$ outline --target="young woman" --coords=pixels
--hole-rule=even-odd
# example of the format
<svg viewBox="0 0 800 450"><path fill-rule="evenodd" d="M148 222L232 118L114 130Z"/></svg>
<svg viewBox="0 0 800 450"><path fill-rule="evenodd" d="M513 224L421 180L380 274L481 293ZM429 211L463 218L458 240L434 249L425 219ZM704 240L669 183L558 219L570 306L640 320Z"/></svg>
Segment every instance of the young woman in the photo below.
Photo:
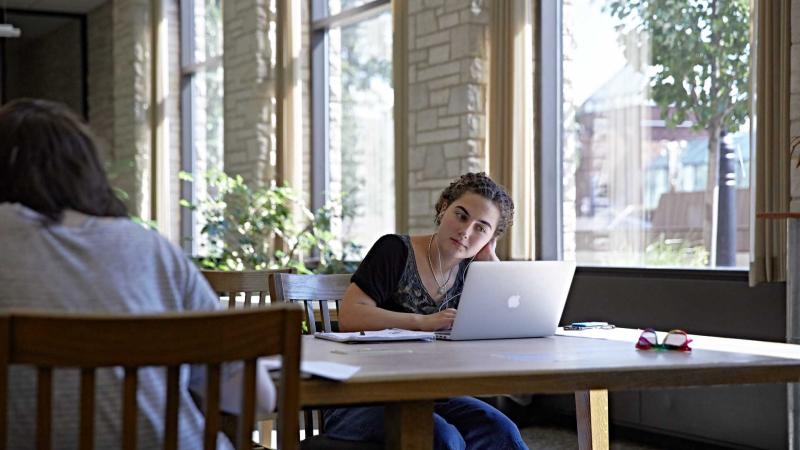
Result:
<svg viewBox="0 0 800 450"><path fill-rule="evenodd" d="M454 320L467 268L472 260L487 261L498 260L494 250L496 241L506 230L513 220L514 206L506 191L483 173L467 173L450 184L441 194L436 204L436 230L433 234L412 236L386 235L379 239L370 250L354 275L342 303L339 314L339 324L342 331L377 330L391 327L427 331L450 328ZM522 449L526 447L515 424L499 411L482 401L469 397L458 397L435 403L434 412L434 447L438 449L489 448ZM383 406L331 410L326 411L326 434L331 438L383 442Z"/></svg>
<svg viewBox="0 0 800 450"><path fill-rule="evenodd" d="M98 158L96 141L89 129L73 114L62 105L40 100L16 100L0 108L0 256L0 311L17 308L59 311L135 314L217 309L219 301L203 277L183 253L154 231L147 230L128 219L125 206L115 197ZM9 448L28 448L35 431L35 373L28 367L12 367L9 378ZM160 448L164 433L165 381L163 369L145 368L139 370L139 423L137 440L141 448ZM96 373L96 398L95 445L98 449L119 447L122 371L104 368ZM76 371L63 370L54 373L52 430L63 448L77 448L79 384ZM179 447L201 448L204 425L203 415L190 396L189 389L203 397L205 372L193 368L180 371ZM221 407L234 413L239 407L241 366L225 365L221 394ZM264 370L259 379L259 413L264 414L274 408L275 390ZM230 443L220 435L217 448L230 449Z"/></svg>

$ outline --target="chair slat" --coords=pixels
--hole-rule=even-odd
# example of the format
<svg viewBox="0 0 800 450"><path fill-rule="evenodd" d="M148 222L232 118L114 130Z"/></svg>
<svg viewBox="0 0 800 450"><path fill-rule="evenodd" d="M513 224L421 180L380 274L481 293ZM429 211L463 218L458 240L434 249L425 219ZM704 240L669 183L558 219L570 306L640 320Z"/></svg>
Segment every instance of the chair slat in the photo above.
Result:
<svg viewBox="0 0 800 450"><path fill-rule="evenodd" d="M313 436L314 432L314 426L313 419L314 415L312 410L304 410L303 413L305 433L305 436L309 437Z"/></svg>
<svg viewBox="0 0 800 450"><path fill-rule="evenodd" d="M325 332L331 332L332 330L330 316L328 306L328 300L319 300L319 305L322 317L322 322L323 328Z"/></svg>
<svg viewBox="0 0 800 450"><path fill-rule="evenodd" d="M251 307L251 304L252 292L243 292L244 298L244 307L247 308Z"/></svg>
<svg viewBox="0 0 800 450"><path fill-rule="evenodd" d="M164 450L177 450L178 432L179 395L178 394L180 365L167 367L166 405L165 412L165 425Z"/></svg>
<svg viewBox="0 0 800 450"><path fill-rule="evenodd" d="M40 367L37 372L37 425L36 429L38 450L51 450L51 420L52 414L51 410L52 390L52 369L49 367Z"/></svg>
<svg viewBox="0 0 800 450"><path fill-rule="evenodd" d="M204 450L212 450L216 449L217 437L217 433L219 430L219 403L220 381L220 365L216 363L206 364L206 377L207 383L206 396L204 442Z"/></svg>
<svg viewBox="0 0 800 450"><path fill-rule="evenodd" d="M256 392L256 359L250 359L245 362L243 375L242 398L241 408L238 427L237 446L238 450L249 450L253 447L251 443L252 429L255 420L255 407L256 395L248 395L248 393Z"/></svg>
<svg viewBox="0 0 800 450"><path fill-rule="evenodd" d="M79 445L81 450L92 450L94 447L94 411L95 389L95 372L93 368L82 368L81 373L80 419Z"/></svg>
<svg viewBox="0 0 800 450"><path fill-rule="evenodd" d="M138 382L138 367L125 367L125 375L123 387L123 401L122 424L122 446L123 450L136 450L137 446L136 442L137 436L137 418L138 404L136 395Z"/></svg>
<svg viewBox="0 0 800 450"><path fill-rule="evenodd" d="M309 333L312 334L317 333L315 317L312 302L310 301L303 301L306 312L306 317Z"/></svg>
<svg viewBox="0 0 800 450"><path fill-rule="evenodd" d="M268 292L261 290L263 291L259 291L259 307L263 307L267 305L266 299L268 296Z"/></svg>
<svg viewBox="0 0 800 450"><path fill-rule="evenodd" d="M278 447L282 450L294 450L298 449L299 425L299 386L300 334L289 328L285 328L283 341L285 352L282 358L282 371L280 377L280 388L278 392Z"/></svg>
<svg viewBox="0 0 800 450"><path fill-rule="evenodd" d="M238 293L235 291L229 291L228 294L228 308L230 309L234 309L236 305L236 297Z"/></svg>

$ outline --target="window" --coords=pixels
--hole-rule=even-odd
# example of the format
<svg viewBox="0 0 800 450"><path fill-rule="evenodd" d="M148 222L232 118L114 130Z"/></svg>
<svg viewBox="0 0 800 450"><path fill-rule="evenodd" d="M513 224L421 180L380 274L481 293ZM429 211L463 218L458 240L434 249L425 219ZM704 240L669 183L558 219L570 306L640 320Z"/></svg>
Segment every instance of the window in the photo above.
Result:
<svg viewBox="0 0 800 450"><path fill-rule="evenodd" d="M392 23L389 1L341 0L314 0L312 4L312 160L312 206L316 208L328 201L341 199L343 216L339 236L362 247L361 257L380 235L394 231L395 223L393 97L392 76Z"/></svg>
<svg viewBox="0 0 800 450"><path fill-rule="evenodd" d="M544 152L557 148L557 161L563 182L555 191L561 222L556 225L561 256L584 265L693 268L746 267L748 262L749 156L748 78L749 58L749 2L737 0L701 0L690 2L568 0L542 13L556 39L542 35L543 54L555 57L555 68L544 67L558 94L543 93L543 115L554 111L556 135L543 136ZM542 133L549 133L544 123Z"/></svg>
<svg viewBox="0 0 800 450"><path fill-rule="evenodd" d="M223 170L223 127L222 0L182 0L182 50L181 54L182 78L182 170L194 175L193 183L184 182L181 189L181 197L193 202L206 187L203 175L210 169ZM197 255L199 245L199 226L191 210L182 207L181 232L185 250Z"/></svg>

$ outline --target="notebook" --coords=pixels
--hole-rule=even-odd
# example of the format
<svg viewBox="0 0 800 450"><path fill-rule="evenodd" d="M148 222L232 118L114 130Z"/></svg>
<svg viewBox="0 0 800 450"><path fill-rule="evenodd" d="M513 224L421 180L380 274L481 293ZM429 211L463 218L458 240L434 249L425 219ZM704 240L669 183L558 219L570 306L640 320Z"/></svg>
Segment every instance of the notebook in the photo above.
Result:
<svg viewBox="0 0 800 450"><path fill-rule="evenodd" d="M435 332L437 339L450 340L465 340L540 337L554 335L562 314L575 271L575 264L571 262L555 261L511 261L507 262L473 262L468 270L452 330Z"/></svg>
<svg viewBox="0 0 800 450"><path fill-rule="evenodd" d="M315 338L330 340L338 342L352 343L365 342L381 342L419 340L434 340L434 333L430 332L408 330L392 328L376 331L346 332L319 332L314 334Z"/></svg>

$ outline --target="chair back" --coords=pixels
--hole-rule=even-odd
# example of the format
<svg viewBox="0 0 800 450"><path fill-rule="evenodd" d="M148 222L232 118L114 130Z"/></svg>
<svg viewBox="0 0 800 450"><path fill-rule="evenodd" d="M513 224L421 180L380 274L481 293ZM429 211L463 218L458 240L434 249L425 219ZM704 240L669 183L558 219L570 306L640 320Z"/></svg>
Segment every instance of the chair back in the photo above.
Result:
<svg viewBox="0 0 800 450"><path fill-rule="evenodd" d="M324 332L331 332L331 316L328 303L333 301L337 318L338 314L339 303L350 284L351 274L326 274L304 275L296 274L276 273L270 275L270 294L273 302L303 302L310 335L317 332L314 307L314 302L318 304Z"/></svg>
<svg viewBox="0 0 800 450"><path fill-rule="evenodd" d="M247 308L251 306L251 298L258 295L258 306L262 306L266 305L266 298L269 293L268 276L273 273L292 273L295 269L287 268L277 269L255 271L201 271L214 291L220 296L228 296L228 308L232 309L235 308L237 297L240 293L244 295L244 307Z"/></svg>
<svg viewBox="0 0 800 450"><path fill-rule="evenodd" d="M121 437L120 448L135 450L137 431L137 368L144 366L166 366L166 401L164 449L176 449L178 444L179 370L181 364L206 364L207 375L204 444L206 449L216 448L219 419L220 364L229 361L244 361L242 406L237 437L239 449L250 449L253 423L255 419L256 359L261 356L282 355L278 404L280 430L278 439L281 449L297 449L298 442L300 326L302 319L302 310L293 304L233 312L190 312L153 315L89 315L12 311L0 316L0 332L4 343L0 348L0 437L0 450L6 447L9 365L22 364L34 366L37 372L36 444L38 449L51 449L51 428L52 376L54 367L80 368L79 440L81 449L93 449L95 373L97 368L119 366L125 368L122 386Z"/></svg>

